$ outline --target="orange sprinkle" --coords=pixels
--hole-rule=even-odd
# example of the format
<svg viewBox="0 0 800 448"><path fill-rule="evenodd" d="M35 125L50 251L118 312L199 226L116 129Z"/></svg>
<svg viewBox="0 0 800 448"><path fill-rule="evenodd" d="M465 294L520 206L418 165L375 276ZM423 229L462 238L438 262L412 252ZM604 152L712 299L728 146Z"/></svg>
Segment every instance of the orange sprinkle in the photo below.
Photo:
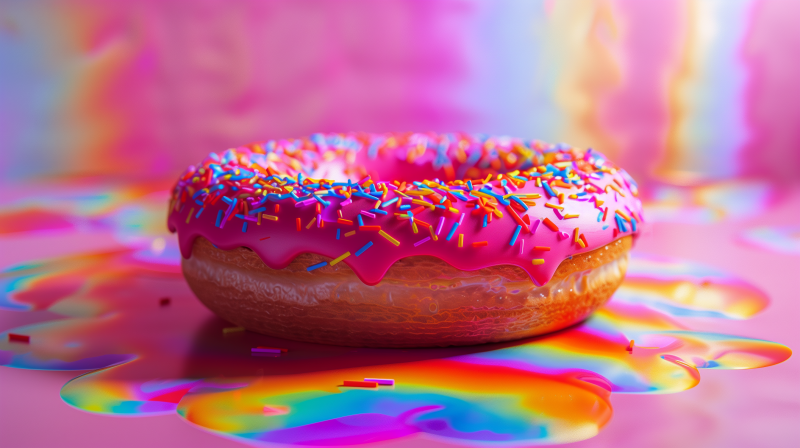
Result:
<svg viewBox="0 0 800 448"><path fill-rule="evenodd" d="M559 229L557 225L552 222L549 218L544 218L543 223L546 226L551 230L555 232L559 231Z"/></svg>
<svg viewBox="0 0 800 448"><path fill-rule="evenodd" d="M579 241L579 229L577 226L574 230L573 235L573 242L576 243Z"/></svg>
<svg viewBox="0 0 800 448"><path fill-rule="evenodd" d="M549 203L545 203L545 207L556 209L560 210L559 211L563 210L563 207L561 206Z"/></svg>
<svg viewBox="0 0 800 448"><path fill-rule="evenodd" d="M458 246L459 248L463 247L464 234L459 234Z"/></svg>
<svg viewBox="0 0 800 448"><path fill-rule="evenodd" d="M623 211L617 210L616 209L615 213L624 219L629 222L631 221L630 217L625 213Z"/></svg>
<svg viewBox="0 0 800 448"><path fill-rule="evenodd" d="M559 204L563 204L565 199L565 194L563 193L559 193L557 197L558 197Z"/></svg>
<svg viewBox="0 0 800 448"><path fill-rule="evenodd" d="M353 226L353 221L342 218L338 218L337 221L337 222L341 224Z"/></svg>
<svg viewBox="0 0 800 448"><path fill-rule="evenodd" d="M346 233L345 232L345 237L348 237L353 235L357 232L355 231L351 231Z"/></svg>
<svg viewBox="0 0 800 448"><path fill-rule="evenodd" d="M534 245L533 250L538 251L550 251L550 247L546 246L535 246Z"/></svg>

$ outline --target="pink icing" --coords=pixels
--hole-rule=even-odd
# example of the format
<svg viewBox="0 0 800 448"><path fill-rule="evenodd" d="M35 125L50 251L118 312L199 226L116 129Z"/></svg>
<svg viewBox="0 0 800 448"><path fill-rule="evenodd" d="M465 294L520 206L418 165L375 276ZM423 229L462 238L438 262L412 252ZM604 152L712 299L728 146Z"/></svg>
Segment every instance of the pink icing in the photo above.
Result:
<svg viewBox="0 0 800 448"><path fill-rule="evenodd" d="M475 270L496 265L516 265L527 271L537 286L547 283L563 259L598 248L624 235L637 233L642 217L635 183L624 171L613 166L599 152L504 137L488 137L459 134L317 134L307 139L272 141L233 149L213 155L184 172L174 189L168 220L169 229L178 234L182 255L189 259L194 240L201 235L225 251L241 246L250 248L272 269L283 269L300 253L315 253L334 259L350 252L341 262L347 264L366 285L378 284L390 266L401 258L422 255L434 256L461 270ZM399 196L412 212L420 207L410 199L430 203L413 214L418 233L414 233L410 218L403 219L409 210L400 210L397 202L375 209L376 200L353 194L357 180L366 194L382 198L383 204ZM486 212L492 204L473 213L475 204L487 200L479 193L485 185L491 186L490 192L505 198L488 199L502 215ZM509 207L531 220L513 240L517 224ZM400 245L396 245L373 229L377 225ZM509 194L536 205L520 206ZM415 191L434 191L436 195L410 196ZM438 235L436 241L423 223L429 224ZM297 178L307 187L300 193L296 187ZM449 241L445 240L454 224L460 222ZM334 185L333 191L343 197L324 195L332 190L324 187ZM564 193L563 203L549 193ZM460 180L472 178L472 190ZM356 252L372 241L372 245L357 256ZM545 218L558 227L557 231L544 223ZM539 194L539 198L523 198L524 194ZM321 202L306 193L316 191ZM492 174L490 182L481 184L488 174ZM358 215L363 221L365 229L358 226ZM536 178L550 186L538 186ZM463 247L459 247L459 235L463 235ZM538 250L537 246L550 247L549 251ZM349 181L351 186L333 183ZM410 184L415 180L428 184ZM546 203L564 208L550 208ZM302 229L297 231L297 217ZM286 186L294 189L293 197ZM402 197L401 190L411 197Z"/></svg>

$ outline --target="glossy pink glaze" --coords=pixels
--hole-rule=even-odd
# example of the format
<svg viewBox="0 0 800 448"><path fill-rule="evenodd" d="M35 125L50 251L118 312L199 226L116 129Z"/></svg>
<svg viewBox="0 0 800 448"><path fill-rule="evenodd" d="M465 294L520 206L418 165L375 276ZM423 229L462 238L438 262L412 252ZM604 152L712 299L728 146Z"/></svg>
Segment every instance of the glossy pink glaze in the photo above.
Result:
<svg viewBox="0 0 800 448"><path fill-rule="evenodd" d="M546 144L504 138L492 139L459 135L414 134L398 137L398 147L381 148L370 157L366 153L371 143L384 141L392 135L322 135L326 141L340 144L335 146L316 139L273 142L235 149L223 156L238 161L227 165L233 174L234 164L241 169L258 165L282 176L321 175L339 182L364 170L376 181L379 177L410 180L418 172L420 181L437 175L443 178L462 172L484 175L513 171L507 167L465 170L464 156L455 144L460 141L465 154L480 154L465 161L477 159L479 164L510 153L526 154L535 167L554 157L570 157L560 161L562 166L571 159L581 159L606 169L587 178L574 162L571 167L576 185L570 188L551 186L555 193L566 193L561 211L546 207L545 203L559 205L559 201L533 180L518 183L522 188L508 186L513 194L540 194L526 212L517 212L530 218L530 232L521 231L514 245L509 245L517 226L506 206L497 205L504 217L493 216L493 221L483 228L483 214L472 215L474 201L454 200L450 206L459 211L426 208L413 216L437 228L441 217L445 219L437 241L431 239L419 245L414 244L432 235L426 227L419 225L415 235L409 220L398 219L398 202L382 208L388 215L362 216L365 226L378 226L399 242L398 247L375 231L359 229L356 216L375 207L375 200L352 196L352 203L342 206L346 199L324 196L329 205L321 208L321 225L306 226L317 217L316 199L298 207L294 198L264 200L260 194L255 200L241 199L266 208L263 213L279 217L277 221L262 218L260 223L249 221L234 217L216 226L218 211L225 215L231 207L227 202L204 200L204 210L199 218L194 218L201 206L190 197L201 187L219 185L219 179L196 181L199 168L216 162L209 159L185 172L174 191L168 222L170 231L177 232L183 257L190 258L193 241L202 235L224 251L241 246L250 248L272 269L283 269L300 253L315 253L334 259L348 252L352 254L343 260L366 285L377 285L390 266L401 258L420 255L434 256L461 270L469 271L497 265L514 265L523 268L538 286L547 283L563 259L604 246L622 236L635 232L631 221L624 221L627 231L619 232L615 212L641 223L641 203L635 195L636 187L623 171L615 168L597 152L585 152L573 148L557 150ZM290 167L290 160L281 149L281 144L291 146L293 142L321 156L309 163L308 153L297 157L306 165L299 170ZM438 150L447 155L446 168L434 169L430 153ZM253 153L263 151L281 153L282 160L274 156L252 161ZM585 248L575 242L574 231L577 227L588 244ZM449 242L446 238L453 224L459 221L463 212L465 217ZM505 195L500 180L492 180L492 192ZM352 226L336 222L340 208L344 219L354 221ZM560 229L555 232L543 223L547 217ZM592 192L576 198L567 197L585 191L589 182ZM383 203L398 195L391 186ZM370 242L374 244L359 256L354 253ZM519 157L515 166L525 168L525 157ZM231 192L227 188L222 190L228 198L243 191ZM458 235L464 233L464 247L458 247ZM420 135L426 137L423 146L412 137ZM473 247L471 243L487 241L487 246ZM559 219L559 215L575 214L579 217ZM550 251L535 250L534 246L548 246ZM544 264L533 264L532 259L544 259ZM300 218L302 227L297 231L296 218ZM280 212L274 213L274 204L280 204ZM462 196L470 197L465 184ZM347 152L355 152L346 164ZM346 233L354 230L356 234L345 238ZM230 214L244 216L241 210ZM473 192L481 187L473 183ZM530 173L529 167L519 174ZM603 203L596 207L595 198ZM342 230L337 241L337 228ZM254 220L258 214L247 215Z"/></svg>

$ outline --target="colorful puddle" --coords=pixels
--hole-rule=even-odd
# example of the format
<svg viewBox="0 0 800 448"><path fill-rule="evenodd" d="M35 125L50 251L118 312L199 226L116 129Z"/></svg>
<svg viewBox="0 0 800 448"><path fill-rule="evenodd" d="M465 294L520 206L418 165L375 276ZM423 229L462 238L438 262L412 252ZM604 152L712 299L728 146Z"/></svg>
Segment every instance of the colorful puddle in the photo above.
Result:
<svg viewBox="0 0 800 448"><path fill-rule="evenodd" d="M396 439L419 433L449 442L476 445L504 443L549 444L591 439L612 417L611 394L674 394L698 385L701 369L750 369L774 365L791 357L790 348L770 341L706 332L689 327L704 322L698 318L747 320L768 306L768 298L753 285L720 271L686 261L634 256L625 282L611 302L585 322L553 334L510 343L443 349L365 349L316 345L283 340L235 329L211 314L194 297L181 276L176 240L153 222L163 225L163 196L145 191L120 191L117 199L124 207L80 208L81 200L45 220L56 228L37 228L37 232L105 231L113 234L118 245L97 250L79 250L54 257L7 264L0 271L0 311L21 313L47 310L59 318L14 328L0 335L0 365L19 369L72 370L84 373L65 384L60 395L68 405L91 413L140 417L174 413L200 428L252 444L350 445ZM344 381L362 381L366 378L391 378L396 383L369 388L344 386ZM12 211L17 228L23 220L43 222L36 212L18 208ZM253 347L277 347L286 350L279 353L251 353ZM14 339L10 334L30 337L28 341Z"/></svg>

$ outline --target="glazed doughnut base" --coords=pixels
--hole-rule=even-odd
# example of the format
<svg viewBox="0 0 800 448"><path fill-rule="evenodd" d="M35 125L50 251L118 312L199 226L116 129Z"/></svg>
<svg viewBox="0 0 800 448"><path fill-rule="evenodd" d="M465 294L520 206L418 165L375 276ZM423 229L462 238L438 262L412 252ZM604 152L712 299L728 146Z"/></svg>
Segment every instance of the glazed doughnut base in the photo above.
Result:
<svg viewBox="0 0 800 448"><path fill-rule="evenodd" d="M595 250L575 255L562 261L552 279L543 286L536 286L524 270L512 265L495 266L473 271L461 271L433 256L415 256L404 258L392 265L377 286L366 286L345 263L325 266L311 273L305 268L331 258L309 253L300 254L284 269L272 270L250 249L241 247L228 251L217 249L207 239L200 237L195 240L190 257L182 260L183 273L193 292L213 312L232 323L262 334L314 343L366 347L421 347L467 345L514 340L556 331L581 321L606 302L624 279L632 237L625 236Z"/></svg>

